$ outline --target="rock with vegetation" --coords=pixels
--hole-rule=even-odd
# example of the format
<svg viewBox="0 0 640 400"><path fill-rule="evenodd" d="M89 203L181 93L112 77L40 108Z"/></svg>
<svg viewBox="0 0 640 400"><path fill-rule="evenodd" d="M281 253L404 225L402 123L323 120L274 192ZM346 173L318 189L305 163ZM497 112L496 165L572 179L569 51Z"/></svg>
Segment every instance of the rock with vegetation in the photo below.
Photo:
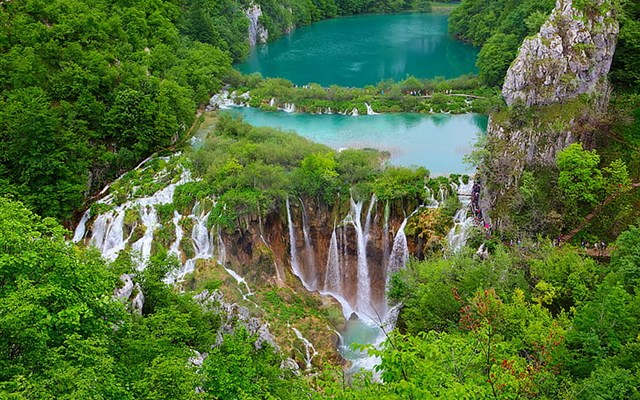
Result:
<svg viewBox="0 0 640 400"><path fill-rule="evenodd" d="M619 28L614 6L610 0L584 1L558 0L554 11L535 37L524 40L517 57L507 72L503 88L503 95L508 105L514 104L517 100L521 100L527 105L546 105L571 99L581 94L594 92L600 87L609 71L613 59Z"/></svg>
<svg viewBox="0 0 640 400"><path fill-rule="evenodd" d="M251 4L245 11L246 15L249 20L249 27L248 32L249 36L249 42L250 46L254 46L259 43L266 43L269 38L269 33L267 29L262 25L260 21L260 17L262 17L263 13L260 5Z"/></svg>

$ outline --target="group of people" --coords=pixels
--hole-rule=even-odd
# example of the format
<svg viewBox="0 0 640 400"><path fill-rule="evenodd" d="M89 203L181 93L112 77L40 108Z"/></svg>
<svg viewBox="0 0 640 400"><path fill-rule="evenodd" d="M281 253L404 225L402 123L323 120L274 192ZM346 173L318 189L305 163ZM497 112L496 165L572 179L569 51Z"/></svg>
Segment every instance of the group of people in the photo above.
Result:
<svg viewBox="0 0 640 400"><path fill-rule="evenodd" d="M488 238L492 234L491 228L491 224L485 220L481 209L479 204L481 187L478 182L474 182L472 187L471 200L470 206L473 218L476 225L484 228L486 234Z"/></svg>
<svg viewBox="0 0 640 400"><path fill-rule="evenodd" d="M479 205L480 191L481 187L478 182L474 182L472 189L471 198L471 208L475 222L478 226L483 226L484 222L481 209L480 209Z"/></svg>
<svg viewBox="0 0 640 400"><path fill-rule="evenodd" d="M592 245L587 241L582 240L581 244L585 251L588 251L593 248L595 251L597 256L604 256L606 253L607 246L606 242L602 241L597 241Z"/></svg>

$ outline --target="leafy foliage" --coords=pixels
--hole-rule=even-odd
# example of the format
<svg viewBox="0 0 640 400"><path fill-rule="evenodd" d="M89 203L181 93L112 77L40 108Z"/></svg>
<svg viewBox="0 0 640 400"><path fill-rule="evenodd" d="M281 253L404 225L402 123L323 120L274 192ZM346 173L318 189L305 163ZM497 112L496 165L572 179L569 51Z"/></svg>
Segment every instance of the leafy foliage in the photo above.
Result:
<svg viewBox="0 0 640 400"><path fill-rule="evenodd" d="M515 58L517 49L525 37L537 33L540 27L556 3L552 0L528 0L524 1L508 0L463 0L460 6L452 11L449 21L449 32L460 39L482 47L477 64L479 69L479 75L483 82L489 85L501 85L505 74L511 62Z"/></svg>
<svg viewBox="0 0 640 400"><path fill-rule="evenodd" d="M316 144L292 133L287 133L271 128L252 127L232 114L224 113L219 116L215 130L208 136L203 146L189 152L196 173L203 180L179 186L176 191L177 208L185 209L201 196L216 196L216 204L209 218L209 223L230 229L242 226L241 222L249 221L253 215L263 218L283 204L288 195L305 196L326 204L333 204L337 198L349 199L349 195L369 197L374 192L379 199L416 201L424 197L424 187L429 172L423 168L414 169L383 166L384 155L374 150L348 150L338 153L323 145Z"/></svg>
<svg viewBox="0 0 640 400"><path fill-rule="evenodd" d="M175 268L176 260L161 253L135 278L140 284L146 301L141 315L126 312L123 304L111 297L118 278L114 269L106 265L96 252L79 249L64 240L65 231L50 218L42 219L29 212L21 203L0 198L0 398L39 399L53 398L138 399L273 398L301 398L307 390L295 376L279 368L282 356L269 347L254 347L255 338L239 328L235 335L227 334L222 345L218 347L218 331L222 317L217 311L202 307L188 294L178 294L161 280L169 269ZM210 353L202 369L195 368L189 361L197 352ZM133 266L119 265L117 269L131 271Z"/></svg>

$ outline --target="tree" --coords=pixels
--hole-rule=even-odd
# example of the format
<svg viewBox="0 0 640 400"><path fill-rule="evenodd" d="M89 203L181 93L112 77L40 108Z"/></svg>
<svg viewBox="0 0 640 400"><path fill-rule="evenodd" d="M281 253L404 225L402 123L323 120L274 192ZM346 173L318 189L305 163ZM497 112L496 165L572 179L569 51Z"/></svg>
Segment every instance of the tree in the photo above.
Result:
<svg viewBox="0 0 640 400"><path fill-rule="evenodd" d="M578 143L573 143L563 150L559 152L556 158L556 164L559 170L558 185L564 197L564 202L570 214L576 215L580 205L593 206L601 200L604 183L602 173L598 168L600 158L595 150L588 151L583 149L582 144Z"/></svg>
<svg viewBox="0 0 640 400"><path fill-rule="evenodd" d="M116 278L105 266L96 253L78 250L64 239L65 230L50 219L41 219L30 212L21 203L0 198L0 391L19 392L29 398L41 397L111 398L120 396L113 367L114 361L105 349L115 326L125 318L124 308L110 299Z"/></svg>
<svg viewBox="0 0 640 400"><path fill-rule="evenodd" d="M520 44L520 42L517 36L500 33L492 36L483 46L478 56L478 59L476 64L479 70L479 77L484 84L491 86L497 86L501 85L508 69L512 61L515 57Z"/></svg>
<svg viewBox="0 0 640 400"><path fill-rule="evenodd" d="M252 399L263 398L298 399L304 397L304 391L290 370L280 369L281 357L270 345L263 343L259 348L254 345L255 337L249 335L244 328L240 328L232 335L226 335L221 345L214 348L204 363L203 368L204 380L203 387L205 391L215 399Z"/></svg>

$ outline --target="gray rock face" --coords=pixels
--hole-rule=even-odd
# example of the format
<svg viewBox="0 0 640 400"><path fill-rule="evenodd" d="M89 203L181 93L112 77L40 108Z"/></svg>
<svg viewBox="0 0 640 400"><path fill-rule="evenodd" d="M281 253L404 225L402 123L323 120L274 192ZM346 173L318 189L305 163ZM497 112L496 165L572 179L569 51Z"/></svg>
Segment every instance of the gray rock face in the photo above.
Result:
<svg viewBox="0 0 640 400"><path fill-rule="evenodd" d="M238 325L243 326L250 335L255 335L256 339L254 345L256 349L261 349L266 342L276 350L279 351L279 347L276 343L274 337L269 330L267 324L252 316L247 308L234 303L226 303L221 292L217 291L209 292L207 289L193 297L203 308L216 311L222 316L222 323L218 333L217 344L220 345L225 334L233 334Z"/></svg>
<svg viewBox="0 0 640 400"><path fill-rule="evenodd" d="M592 0L584 10L574 8L572 0L557 0L556 6L549 19L545 22L536 36L524 40L519 53L507 73L502 93L508 106L520 98L527 105L546 105L574 98L580 94L594 92L602 78L608 74L614 54L619 26L615 17L611 0Z"/></svg>
<svg viewBox="0 0 640 400"><path fill-rule="evenodd" d="M144 296L141 288L138 283L134 283L131 275L127 274L120 275L120 279L123 283L123 287L114 289L114 298L115 298L125 303L128 303L132 311L141 314L144 304Z"/></svg>
<svg viewBox="0 0 640 400"><path fill-rule="evenodd" d="M268 30L260 23L259 18L263 15L260 5L253 4L245 12L249 21L249 26L248 30L249 34L249 40L250 46L254 46L258 43L266 43L269 37Z"/></svg>

